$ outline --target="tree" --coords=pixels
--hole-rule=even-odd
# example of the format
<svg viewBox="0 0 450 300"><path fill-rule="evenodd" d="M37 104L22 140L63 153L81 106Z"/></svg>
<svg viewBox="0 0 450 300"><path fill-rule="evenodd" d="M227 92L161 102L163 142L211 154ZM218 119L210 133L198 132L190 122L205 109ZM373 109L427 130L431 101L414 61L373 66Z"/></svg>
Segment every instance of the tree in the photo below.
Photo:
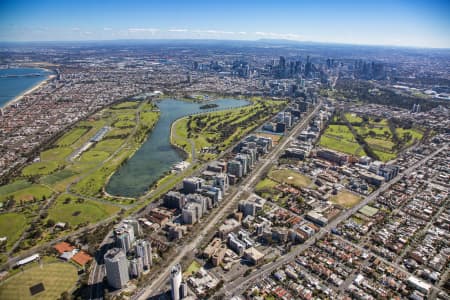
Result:
<svg viewBox="0 0 450 300"><path fill-rule="evenodd" d="M46 227L51 227L55 226L56 223L55 222L53 219L48 219L46 223Z"/></svg>

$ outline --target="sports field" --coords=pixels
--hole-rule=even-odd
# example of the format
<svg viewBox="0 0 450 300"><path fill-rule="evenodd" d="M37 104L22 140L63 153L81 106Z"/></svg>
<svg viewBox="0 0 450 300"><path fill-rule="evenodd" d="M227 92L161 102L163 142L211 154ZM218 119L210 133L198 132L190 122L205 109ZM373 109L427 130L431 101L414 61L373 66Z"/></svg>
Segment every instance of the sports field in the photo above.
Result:
<svg viewBox="0 0 450 300"><path fill-rule="evenodd" d="M27 267L24 271L20 271L0 284L0 299L5 300L24 300L31 299L54 300L59 298L63 292L71 290L75 285L78 277L77 273L77 269L73 264L62 262L51 262L40 265L34 262L31 267ZM32 296L30 292L30 287L40 283L42 283L45 290Z"/></svg>
<svg viewBox="0 0 450 300"><path fill-rule="evenodd" d="M268 175L269 178L277 182L282 184L286 184L290 185L294 187L301 188L308 187L311 183L311 179L306 176L292 170L286 169L279 169L275 170L271 170Z"/></svg>
<svg viewBox="0 0 450 300"><path fill-rule="evenodd" d="M346 208L350 208L354 206L359 203L362 199L360 196L356 194L349 191L344 190L340 190L337 195L331 197L330 200L333 203L337 204Z"/></svg>

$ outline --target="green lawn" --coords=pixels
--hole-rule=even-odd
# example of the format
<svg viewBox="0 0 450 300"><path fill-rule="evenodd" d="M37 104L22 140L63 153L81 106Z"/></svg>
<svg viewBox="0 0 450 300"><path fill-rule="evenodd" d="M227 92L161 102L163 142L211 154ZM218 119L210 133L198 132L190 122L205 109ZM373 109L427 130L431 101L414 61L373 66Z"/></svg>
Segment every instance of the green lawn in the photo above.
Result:
<svg viewBox="0 0 450 300"><path fill-rule="evenodd" d="M94 163L96 164L100 163L106 159L110 156L110 153L103 151L92 150L94 149L84 152L80 157L79 160L82 162L90 163Z"/></svg>
<svg viewBox="0 0 450 300"><path fill-rule="evenodd" d="M42 161L62 161L67 157L74 151L72 148L68 147L57 147L41 152L40 156Z"/></svg>
<svg viewBox="0 0 450 300"><path fill-rule="evenodd" d="M52 185L60 181L64 180L73 176L77 174L76 173L70 170L66 169L59 171L47 176L41 178L41 182L45 184Z"/></svg>
<svg viewBox="0 0 450 300"><path fill-rule="evenodd" d="M119 110L128 109L134 109L138 107L139 103L135 101L127 101L115 105L110 108L113 109L121 109Z"/></svg>
<svg viewBox="0 0 450 300"><path fill-rule="evenodd" d="M281 194L279 191L275 190L275 188L278 184L278 183L268 178L266 178L258 182L258 183L255 188L255 193L256 193L262 197L267 199L268 198L276 198Z"/></svg>
<svg viewBox="0 0 450 300"><path fill-rule="evenodd" d="M17 190L14 192L6 194L1 194L0 197L0 201L4 201L9 197L13 197L13 199L17 202L24 201L24 202L32 200L34 198L38 200L42 200L45 196L45 198L49 198L53 193L50 189L45 186L37 184L33 184L28 187L23 189L22 189Z"/></svg>
<svg viewBox="0 0 450 300"><path fill-rule="evenodd" d="M6 213L4 214L0 214L0 237L7 236L7 248L9 248L17 241L24 230L27 222L25 216L21 214L15 213Z"/></svg>
<svg viewBox="0 0 450 300"><path fill-rule="evenodd" d="M350 123L360 123L364 120L362 118L357 115L353 113L347 113L346 112L345 117Z"/></svg>
<svg viewBox="0 0 450 300"><path fill-rule="evenodd" d="M408 146L412 145L415 141L418 141L422 139L423 137L423 132L417 129L412 129L396 128L396 132L400 140L401 139L406 139L406 137L408 134L411 138L407 140L406 145Z"/></svg>
<svg viewBox="0 0 450 300"><path fill-rule="evenodd" d="M397 154L396 153L381 151L377 150L373 150L376 155L378 156L381 161L386 162L396 158L397 156Z"/></svg>
<svg viewBox="0 0 450 300"><path fill-rule="evenodd" d="M320 146L334 150L344 153L359 156L365 156L366 154L363 148L356 142L352 142L345 140L341 140L337 138L333 137L330 137L326 135L322 135L320 139Z"/></svg>
<svg viewBox="0 0 450 300"><path fill-rule="evenodd" d="M190 276L198 271L201 267L201 266L195 259L188 267L184 273L183 274L185 278L189 276Z"/></svg>
<svg viewBox="0 0 450 300"><path fill-rule="evenodd" d="M48 219L52 219L56 222L68 222L72 227L82 223L94 223L106 218L118 212L119 208L115 206L105 204L90 200L78 201L78 198L67 194L61 194L58 198L53 206L49 210ZM70 202L66 200L70 198Z"/></svg>
<svg viewBox="0 0 450 300"><path fill-rule="evenodd" d="M35 162L25 167L22 171L22 175L25 176L47 175L56 171L60 166L59 162L53 161L38 161L40 162Z"/></svg>
<svg viewBox="0 0 450 300"><path fill-rule="evenodd" d="M113 126L117 128L130 128L135 127L136 123L135 121L124 120L122 120L115 122Z"/></svg>
<svg viewBox="0 0 450 300"><path fill-rule="evenodd" d="M0 284L0 299L5 300L13 300L40 299L51 300L58 299L64 291L70 291L75 285L78 278L77 269L73 264L62 262L52 262L50 263L45 263L41 266L37 263L33 263L33 266L17 273ZM29 287L40 283L44 284L44 291L31 297Z"/></svg>
<svg viewBox="0 0 450 300"><path fill-rule="evenodd" d="M0 187L0 197L3 196L10 194L15 192L29 187L32 185L29 181L21 179L22 180L17 180L9 184L4 185Z"/></svg>
<svg viewBox="0 0 450 300"><path fill-rule="evenodd" d="M101 151L103 151L111 153L118 149L124 142L126 140L122 139L119 139L115 138L113 139L105 139L99 142L95 145L94 150Z"/></svg>
<svg viewBox="0 0 450 300"><path fill-rule="evenodd" d="M363 149L357 142L355 138L349 128L345 125L329 125L325 132L321 137L319 142L320 146L341 152L349 154L358 156L362 156L366 155Z"/></svg>
<svg viewBox="0 0 450 300"><path fill-rule="evenodd" d="M185 150L191 159L192 146L189 140L194 141L197 156L204 159L212 159L217 155L211 154L201 154L200 149L207 147L218 147L219 151L226 149L232 144L254 129L270 116L280 110L286 103L282 101L262 100L254 100L253 104L249 106L219 111L205 113L180 119L175 122L172 129L171 142L179 146Z"/></svg>
<svg viewBox="0 0 450 300"><path fill-rule="evenodd" d="M311 183L311 179L306 176L292 170L286 169L279 169L277 170L271 170L269 173L268 177L279 183L286 184L290 185L294 187L301 188L308 187Z"/></svg>
<svg viewBox="0 0 450 300"><path fill-rule="evenodd" d="M56 143L59 146L69 146L73 144L80 138L88 131L88 128L82 127L77 127L71 130L58 140Z"/></svg>

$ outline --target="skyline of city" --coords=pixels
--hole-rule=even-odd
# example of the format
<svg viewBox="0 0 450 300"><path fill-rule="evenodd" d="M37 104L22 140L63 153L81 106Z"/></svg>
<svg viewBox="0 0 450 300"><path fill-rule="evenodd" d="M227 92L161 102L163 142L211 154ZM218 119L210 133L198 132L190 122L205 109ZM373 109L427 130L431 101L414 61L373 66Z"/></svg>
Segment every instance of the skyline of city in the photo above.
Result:
<svg viewBox="0 0 450 300"><path fill-rule="evenodd" d="M237 40L280 39L286 40L352 44L406 46L432 48L450 48L450 22L446 15L450 8L450 4L446 1L366 1L362 3L349 0L336 2L325 0L312 3L303 1L283 1L259 3L252 1L243 3L235 1L224 3L209 3L205 1L191 1L184 3L180 1L152 2L136 1L124 3L109 0L108 4L83 1L74 4L49 0L32 3L24 1L3 1L0 5L0 41L78 41L101 40L146 39L204 39Z"/></svg>

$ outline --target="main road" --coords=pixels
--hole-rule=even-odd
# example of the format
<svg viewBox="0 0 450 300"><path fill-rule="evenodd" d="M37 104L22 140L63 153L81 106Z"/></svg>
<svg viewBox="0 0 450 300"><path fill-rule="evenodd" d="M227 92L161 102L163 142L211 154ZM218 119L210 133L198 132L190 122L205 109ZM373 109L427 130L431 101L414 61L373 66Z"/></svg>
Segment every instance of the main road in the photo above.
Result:
<svg viewBox="0 0 450 300"><path fill-rule="evenodd" d="M230 210L234 206L241 195L245 191L255 184L256 180L259 179L263 172L269 166L278 158L280 154L292 140L293 137L306 127L311 119L320 109L322 102L320 101L313 111L309 113L307 117L294 127L290 132L262 161L262 163L258 164L252 172L243 182L238 192L230 199L228 199L227 203L214 212L214 217L207 223L196 237L188 244L183 247L174 259L171 260L171 265L179 263L184 256L193 251L199 246L203 239L208 233L221 219L226 211ZM163 286L168 279L170 271L170 267L167 267L143 290L137 293L133 299L146 299L152 295L158 289Z"/></svg>
<svg viewBox="0 0 450 300"><path fill-rule="evenodd" d="M340 223L348 218L365 206L377 198L382 193L388 189L402 178L409 175L420 166L439 153L447 149L447 145L446 145L427 156L407 169L401 174L390 181L385 183L378 189L352 208L342 213L335 219L304 243L296 247L292 251L271 264L268 264L244 278L240 278L232 282L226 283L218 293L218 294L223 293L228 297L234 295L241 295L249 285L263 278L281 266L294 260L297 255L298 255L314 244L316 240L318 240L328 233Z"/></svg>

